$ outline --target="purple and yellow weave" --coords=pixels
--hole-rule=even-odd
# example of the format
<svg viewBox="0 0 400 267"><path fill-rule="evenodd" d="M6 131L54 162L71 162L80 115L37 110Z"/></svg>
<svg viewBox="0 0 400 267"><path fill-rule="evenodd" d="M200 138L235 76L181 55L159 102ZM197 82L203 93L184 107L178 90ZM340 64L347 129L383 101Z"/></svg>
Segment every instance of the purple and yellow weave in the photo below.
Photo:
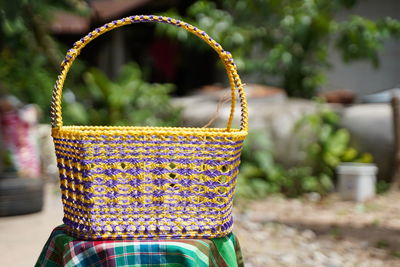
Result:
<svg viewBox="0 0 400 267"><path fill-rule="evenodd" d="M235 187L243 142L247 134L247 106L242 84L238 75L231 55L204 32L184 22L160 16L133 16L109 23L95 30L77 42L67 54L53 92L52 115L52 130L61 182L62 196L64 207L64 222L70 235L89 240L211 238L225 236L232 231L232 200ZM62 88L67 74L74 60L84 46L99 35L114 28L133 23L150 21L168 23L185 29L195 34L208 43L219 54L225 65L232 89L232 103L231 114L226 128L141 127L67 126L62 126L61 103ZM233 117L236 89L241 102L242 119L240 129L232 129L231 125Z"/></svg>

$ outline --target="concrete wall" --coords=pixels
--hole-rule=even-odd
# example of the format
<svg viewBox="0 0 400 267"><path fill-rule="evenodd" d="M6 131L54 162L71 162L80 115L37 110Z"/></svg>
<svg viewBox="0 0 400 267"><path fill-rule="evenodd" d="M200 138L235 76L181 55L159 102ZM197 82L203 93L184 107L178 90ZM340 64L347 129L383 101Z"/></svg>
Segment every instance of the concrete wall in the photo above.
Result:
<svg viewBox="0 0 400 267"><path fill-rule="evenodd" d="M379 68L375 69L369 62L363 61L356 62L349 64L343 64L340 54L334 51L331 52L331 61L334 67L328 73L328 83L322 89L322 91L343 88L352 90L360 96L378 91L383 89L392 88L397 85L400 86L400 40L387 42L380 54L380 60L381 64ZM389 16L393 18L400 19L400 0L360 0L358 6L350 11L339 14L338 19L344 19L350 15L360 15L372 19L377 19Z"/></svg>

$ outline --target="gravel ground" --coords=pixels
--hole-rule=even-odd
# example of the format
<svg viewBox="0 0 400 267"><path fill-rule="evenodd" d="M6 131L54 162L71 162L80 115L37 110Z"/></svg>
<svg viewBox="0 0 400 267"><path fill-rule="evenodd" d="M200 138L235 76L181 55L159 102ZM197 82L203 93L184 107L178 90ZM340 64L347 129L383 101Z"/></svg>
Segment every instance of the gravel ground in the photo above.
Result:
<svg viewBox="0 0 400 267"><path fill-rule="evenodd" d="M271 197L264 200L255 202L243 203L236 209L235 224L235 232L239 238L247 267L260 266L324 266L328 267L351 266L400 266L400 208L397 203L400 196L398 193L378 197L363 204L340 201L334 195L317 203L307 200L289 200L277 197Z"/></svg>
<svg viewBox="0 0 400 267"><path fill-rule="evenodd" d="M239 238L247 267L282 266L324 266L328 267L355 266L400 266L400 206L397 202L400 198L400 193L380 196L363 204L339 201L334 195L317 203L306 199L302 200L295 199L289 200L278 197L271 197L264 200L249 202L240 201L236 203L235 220L235 233ZM61 223L62 211L60 197L57 191L57 186L48 185L46 192L46 204L43 211L35 214L0 218L0 251L2 251L1 266L25 267L33 265L52 229Z"/></svg>

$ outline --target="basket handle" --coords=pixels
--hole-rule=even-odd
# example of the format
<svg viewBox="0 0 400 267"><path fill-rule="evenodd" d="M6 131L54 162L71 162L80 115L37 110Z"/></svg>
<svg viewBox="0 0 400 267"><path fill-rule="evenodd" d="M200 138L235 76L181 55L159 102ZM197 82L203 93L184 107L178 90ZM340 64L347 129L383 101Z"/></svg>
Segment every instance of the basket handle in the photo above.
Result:
<svg viewBox="0 0 400 267"><path fill-rule="evenodd" d="M108 23L94 30L76 42L75 42L73 46L67 53L61 64L61 71L57 78L53 91L51 109L51 122L53 128L59 128L63 126L62 117L62 111L61 107L62 91L64 83L70 68L75 59L80 53L81 49L85 47L90 42L99 36L111 30L125 25L142 22L158 22L170 24L184 29L199 37L216 51L224 64L229 78L231 91L231 107L229 119L227 125L227 130L230 130L234 114L236 98L235 91L237 88L241 104L241 125L240 130L244 131L248 131L248 114L246 97L244 92L243 85L238 75L236 66L230 53L226 51L215 41L203 31L189 24L182 21L162 16L146 15L138 15L128 17Z"/></svg>

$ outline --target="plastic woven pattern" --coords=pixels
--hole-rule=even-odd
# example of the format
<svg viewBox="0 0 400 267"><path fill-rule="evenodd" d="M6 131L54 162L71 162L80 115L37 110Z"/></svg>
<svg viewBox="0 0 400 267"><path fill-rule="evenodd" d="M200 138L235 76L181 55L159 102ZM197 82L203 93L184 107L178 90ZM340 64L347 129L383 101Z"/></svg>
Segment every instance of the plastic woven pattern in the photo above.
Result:
<svg viewBox="0 0 400 267"><path fill-rule="evenodd" d="M242 84L230 54L202 31L186 23L169 18L157 16L133 16L104 25L90 33L75 44L67 54L53 92L52 115L52 135L54 140L61 183L62 197L64 208L64 221L70 234L83 239L133 239L210 238L225 236L232 231L232 200L235 187L243 141L247 134L247 106ZM226 67L232 90L232 106L227 128L136 127L62 126L61 103L62 87L70 66L83 47L98 35L117 27L136 22L147 22L149 21L169 23L183 28L197 35L217 51ZM235 90L238 90L241 102L242 120L240 129L231 129L234 108Z"/></svg>

